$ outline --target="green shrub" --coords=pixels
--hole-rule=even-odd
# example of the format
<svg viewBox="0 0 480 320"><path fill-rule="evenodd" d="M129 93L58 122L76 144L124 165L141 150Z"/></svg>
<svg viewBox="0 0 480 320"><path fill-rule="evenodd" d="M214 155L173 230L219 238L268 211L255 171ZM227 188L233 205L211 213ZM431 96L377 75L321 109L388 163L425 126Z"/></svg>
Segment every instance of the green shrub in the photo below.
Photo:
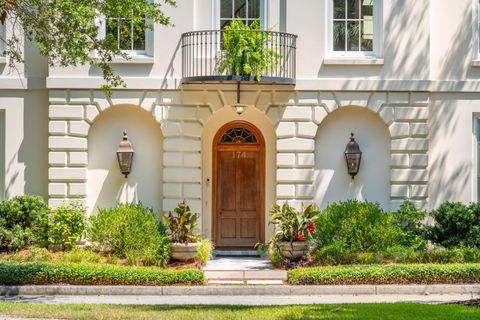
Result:
<svg viewBox="0 0 480 320"><path fill-rule="evenodd" d="M48 240L50 244L57 246L61 246L63 249L70 250L74 247L76 241L81 237L85 230L86 220L86 210L83 204L76 202L70 202L52 210L49 217Z"/></svg>
<svg viewBox="0 0 480 320"><path fill-rule="evenodd" d="M183 270L168 270L156 268L115 266L109 265L81 264L30 263L0 262L0 283L7 285L40 285L49 284L98 285L198 285L204 282L203 272L199 270L181 269Z"/></svg>
<svg viewBox="0 0 480 320"><path fill-rule="evenodd" d="M101 248L109 250L114 254L122 258L126 258L128 263L138 265L155 265L164 267L168 264L170 253L170 247L168 238L166 236L165 228L157 219L152 210L146 208L141 204L119 204L116 208L108 209L100 209L98 215L90 218L91 226L88 231L89 238L93 241L97 242Z"/></svg>
<svg viewBox="0 0 480 320"><path fill-rule="evenodd" d="M398 245L399 246L394 246L387 248L383 251L383 259L390 262L401 263L418 263L423 261L423 252L416 250L411 247L402 246Z"/></svg>
<svg viewBox="0 0 480 320"><path fill-rule="evenodd" d="M38 246L45 247L48 243L48 217L49 209L42 198L38 196L27 195L17 196L11 199L0 202L0 251L16 251L31 246Z"/></svg>
<svg viewBox="0 0 480 320"><path fill-rule="evenodd" d="M200 261L204 264L206 264L212 257L213 253L213 249L214 247L212 242L208 239L202 239L202 245L197 249L198 255L197 257L199 261Z"/></svg>
<svg viewBox="0 0 480 320"><path fill-rule="evenodd" d="M324 210L320 214L316 222L316 229L313 235L317 242L319 251L326 246L330 246L336 242L341 241L346 250L353 253L364 252L380 252L390 247L398 244L401 240L402 232L393 222L393 214L384 212L377 203L365 202L360 202L356 200L348 200L348 201L337 203L332 203Z"/></svg>
<svg viewBox="0 0 480 320"><path fill-rule="evenodd" d="M399 244L404 246L417 248L424 247L425 243L425 232L423 222L427 214L427 212L418 208L414 203L407 199L401 204L399 210L394 213L394 218L393 222L403 231Z"/></svg>
<svg viewBox="0 0 480 320"><path fill-rule="evenodd" d="M100 262L101 258L101 255L90 250L85 250L76 248L64 254L63 260L66 262L73 263L96 263Z"/></svg>
<svg viewBox="0 0 480 320"><path fill-rule="evenodd" d="M348 247L345 241L339 240L318 249L316 256L318 260L322 262L322 264L330 265L343 264L351 264L356 260L355 256Z"/></svg>
<svg viewBox="0 0 480 320"><path fill-rule="evenodd" d="M467 247L480 247L480 203L475 203L468 206L461 203L456 203L446 202L431 213L435 221L434 225L426 228L428 229L427 235L430 240L447 248L458 247L462 246Z"/></svg>
<svg viewBox="0 0 480 320"><path fill-rule="evenodd" d="M418 284L451 283L478 283L480 280L480 264L389 264L387 265L370 265L338 266L299 268L288 271L288 280L290 284L297 285L339 285L362 284L407 284L411 283Z"/></svg>
<svg viewBox="0 0 480 320"><path fill-rule="evenodd" d="M479 262L480 262L480 249L478 248L465 248L464 247L463 252L464 261L468 263Z"/></svg>
<svg viewBox="0 0 480 320"><path fill-rule="evenodd" d="M423 254L423 262L428 263L460 263L464 262L463 254L463 250L458 248L453 248L445 249L447 248L438 247L428 251Z"/></svg>

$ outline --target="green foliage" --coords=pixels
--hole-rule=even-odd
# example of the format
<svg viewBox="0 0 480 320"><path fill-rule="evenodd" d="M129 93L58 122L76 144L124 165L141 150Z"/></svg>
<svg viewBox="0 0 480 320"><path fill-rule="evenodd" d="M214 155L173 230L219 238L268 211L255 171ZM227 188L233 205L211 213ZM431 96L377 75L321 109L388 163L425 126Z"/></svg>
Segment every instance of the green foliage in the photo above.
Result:
<svg viewBox="0 0 480 320"><path fill-rule="evenodd" d="M238 76L253 76L258 82L264 73L270 69L275 68L282 56L276 52L272 32L268 31L261 31L259 20L253 22L248 26L243 23L240 19L232 20L230 25L225 28L225 32L222 33L222 50L219 58L217 70L220 74L226 71L230 74Z"/></svg>
<svg viewBox="0 0 480 320"><path fill-rule="evenodd" d="M81 237L85 230L86 224L86 210L83 204L79 202L70 202L52 210L48 222L48 240L50 244L60 246L67 250L71 250L74 246L77 240Z"/></svg>
<svg viewBox="0 0 480 320"><path fill-rule="evenodd" d="M355 259L355 255L348 247L347 243L343 240L339 240L331 243L322 247L318 248L316 255L316 258L324 264L328 265L345 264L349 264L354 263Z"/></svg>
<svg viewBox="0 0 480 320"><path fill-rule="evenodd" d="M169 230L169 235L172 242L177 243L189 243L198 242L200 239L199 235L195 234L194 230L198 227L197 222L199 215L198 213L193 213L188 205L186 205L185 201L181 201L178 205L173 211L174 212L170 211L167 215L163 216L163 218Z"/></svg>
<svg viewBox="0 0 480 320"><path fill-rule="evenodd" d="M97 253L90 250L84 250L76 248L64 254L63 260L66 262L73 263L99 263L101 259L101 255Z"/></svg>
<svg viewBox="0 0 480 320"><path fill-rule="evenodd" d="M169 260L170 250L169 241L165 233L165 228L157 219L152 210L148 209L141 204L119 204L117 207L109 209L100 209L98 215L90 218L91 226L87 232L91 240L97 242L100 248L110 250L114 254L127 259L127 263L138 265L149 265L166 266Z"/></svg>
<svg viewBox="0 0 480 320"><path fill-rule="evenodd" d="M0 202L0 251L16 251L31 246L46 246L48 242L48 220L49 208L41 197L32 195L24 195L22 196L17 196L11 199Z"/></svg>
<svg viewBox="0 0 480 320"><path fill-rule="evenodd" d="M297 285L330 285L371 284L406 284L410 283L421 284L448 283L478 283L480 280L480 264L390 264L386 265L367 265L345 266L298 268L288 271L288 280L290 284Z"/></svg>
<svg viewBox="0 0 480 320"><path fill-rule="evenodd" d="M467 206L460 203L456 203L446 202L431 213L435 221L434 225L427 228L427 238L433 242L448 248L461 246L470 247L480 247L480 203L473 203Z"/></svg>
<svg viewBox="0 0 480 320"><path fill-rule="evenodd" d="M405 199L399 209L394 215L394 222L403 232L401 241L402 242L398 244L404 245L408 247L413 247L417 248L425 246L424 233L424 227L423 222L426 216L427 216L427 212L418 208L414 203L407 199Z"/></svg>
<svg viewBox="0 0 480 320"><path fill-rule="evenodd" d="M138 267L130 267L106 265L86 264L76 264L30 263L21 263L0 261L0 283L7 285L40 285L49 284L100 285L198 285L203 284L204 280L203 272L199 270L181 269L183 270L168 270L156 268Z"/></svg>
<svg viewBox="0 0 480 320"><path fill-rule="evenodd" d="M197 259L203 263L204 264L205 264L212 258L214 246L210 239L202 239L201 243L203 244L197 249L198 256L197 254Z"/></svg>
<svg viewBox="0 0 480 320"><path fill-rule="evenodd" d="M256 246L259 251L268 252L271 260L274 265L279 265L286 260L285 259L281 243L286 242L302 241L306 240L310 241L312 238L312 234L315 228L315 221L319 214L318 207L314 204L309 205L301 210L297 210L289 205L287 201L281 206L274 204L270 212L271 213L269 224L275 225L275 233L271 240L264 244L259 243Z"/></svg>
<svg viewBox="0 0 480 320"><path fill-rule="evenodd" d="M284 241L288 242L297 241L301 241L309 238L314 230L314 224L320 212L315 204L311 204L299 211L289 205L287 201L281 206L275 204L270 212L271 216L270 224L275 225L275 235L276 241Z"/></svg>
<svg viewBox="0 0 480 320"><path fill-rule="evenodd" d="M125 82L114 71L110 63L117 56L129 59L128 55L119 49L116 42L109 37L103 38L99 36L99 26L96 20L99 17L111 17L127 19L137 26L147 29L153 29L153 23L144 24L144 20L167 26L171 25L169 17L165 15L161 9L162 4L158 1L140 0L107 0L103 1L89 0L60 0L56 1L42 0L17 0L15 1L3 1L0 10L0 16L2 24L6 18L11 26L8 39L3 36L0 40L5 43L5 55L10 56L9 65L14 68L16 62L23 62L22 41L24 37L36 44L41 54L47 57L50 66L76 66L89 64L100 69L106 82L104 88L108 90L117 86L125 86ZM175 6L176 0L163 0L163 4Z"/></svg>
<svg viewBox="0 0 480 320"><path fill-rule="evenodd" d="M393 224L393 215L390 213L385 213L377 203L365 202L360 202L356 200L348 200L348 201L337 203L331 203L319 216L316 222L316 229L313 235L316 240L319 249L333 244L338 241L342 242L342 250L352 252L376 252L384 250L399 243L402 233L400 229Z"/></svg>

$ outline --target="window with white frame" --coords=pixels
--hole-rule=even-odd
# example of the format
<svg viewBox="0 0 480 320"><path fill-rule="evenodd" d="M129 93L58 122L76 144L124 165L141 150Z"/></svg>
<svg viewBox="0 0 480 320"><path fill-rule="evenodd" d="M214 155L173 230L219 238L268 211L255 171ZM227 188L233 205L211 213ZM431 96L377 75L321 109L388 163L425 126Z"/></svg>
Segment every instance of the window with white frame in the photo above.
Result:
<svg viewBox="0 0 480 320"><path fill-rule="evenodd" d="M266 8L267 0L214 0L214 7L215 11L214 18L214 28L223 30L227 26L235 19L240 19L247 25L258 19L264 28L266 24Z"/></svg>
<svg viewBox="0 0 480 320"><path fill-rule="evenodd" d="M112 17L106 17L99 19L100 32L100 38L106 38L113 42L117 47L119 49L133 56L138 55L152 55L152 30L147 29L147 23L146 19L134 20L135 19Z"/></svg>
<svg viewBox="0 0 480 320"><path fill-rule="evenodd" d="M473 35L474 33L473 41L474 39L473 48L474 52L473 53L473 59L476 60L480 60L480 0L473 0Z"/></svg>
<svg viewBox="0 0 480 320"><path fill-rule="evenodd" d="M4 39L2 40L0 40L0 57L4 57L5 55L4 50L5 52L6 47L5 43L6 39L6 28L5 23L0 23L0 39Z"/></svg>
<svg viewBox="0 0 480 320"><path fill-rule="evenodd" d="M328 22L328 41L329 55L334 56L376 56L380 55L379 50L380 35L381 31L380 0L328 0L329 6L327 11L328 15L327 24Z"/></svg>
<svg viewBox="0 0 480 320"><path fill-rule="evenodd" d="M117 44L117 47L122 50L133 52L137 52L144 53L146 49L145 41L146 37L146 24L144 19L139 23L134 22L132 19L114 18L107 17L106 20L106 24L105 37L108 37Z"/></svg>

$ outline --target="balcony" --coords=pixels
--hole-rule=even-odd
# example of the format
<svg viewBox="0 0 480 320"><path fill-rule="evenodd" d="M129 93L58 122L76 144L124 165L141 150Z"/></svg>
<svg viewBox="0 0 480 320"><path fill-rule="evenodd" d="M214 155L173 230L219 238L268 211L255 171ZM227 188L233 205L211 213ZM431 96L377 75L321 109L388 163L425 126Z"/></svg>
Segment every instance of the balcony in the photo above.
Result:
<svg viewBox="0 0 480 320"><path fill-rule="evenodd" d="M182 50L182 83L196 83L201 82L212 83L236 81L270 84L295 84L296 72L296 35L281 32L254 30L237 30L233 31L217 30L195 31L182 34L181 42Z"/></svg>

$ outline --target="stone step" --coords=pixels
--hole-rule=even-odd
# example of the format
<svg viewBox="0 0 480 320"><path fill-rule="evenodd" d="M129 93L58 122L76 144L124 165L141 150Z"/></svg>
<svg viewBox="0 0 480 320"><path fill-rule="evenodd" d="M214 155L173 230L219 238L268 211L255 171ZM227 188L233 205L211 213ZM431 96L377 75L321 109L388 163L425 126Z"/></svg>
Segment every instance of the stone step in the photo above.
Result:
<svg viewBox="0 0 480 320"><path fill-rule="evenodd" d="M255 250L228 250L216 249L213 251L213 255L217 257L260 257L259 251Z"/></svg>
<svg viewBox="0 0 480 320"><path fill-rule="evenodd" d="M248 281L252 280L256 281L261 280L276 280L283 281L287 280L287 272L284 270L204 270L204 274L207 281L217 280L226 281Z"/></svg>
<svg viewBox="0 0 480 320"><path fill-rule="evenodd" d="M281 280L248 280L244 281L236 280L211 280L207 281L208 286L209 285L283 285L285 281Z"/></svg>

